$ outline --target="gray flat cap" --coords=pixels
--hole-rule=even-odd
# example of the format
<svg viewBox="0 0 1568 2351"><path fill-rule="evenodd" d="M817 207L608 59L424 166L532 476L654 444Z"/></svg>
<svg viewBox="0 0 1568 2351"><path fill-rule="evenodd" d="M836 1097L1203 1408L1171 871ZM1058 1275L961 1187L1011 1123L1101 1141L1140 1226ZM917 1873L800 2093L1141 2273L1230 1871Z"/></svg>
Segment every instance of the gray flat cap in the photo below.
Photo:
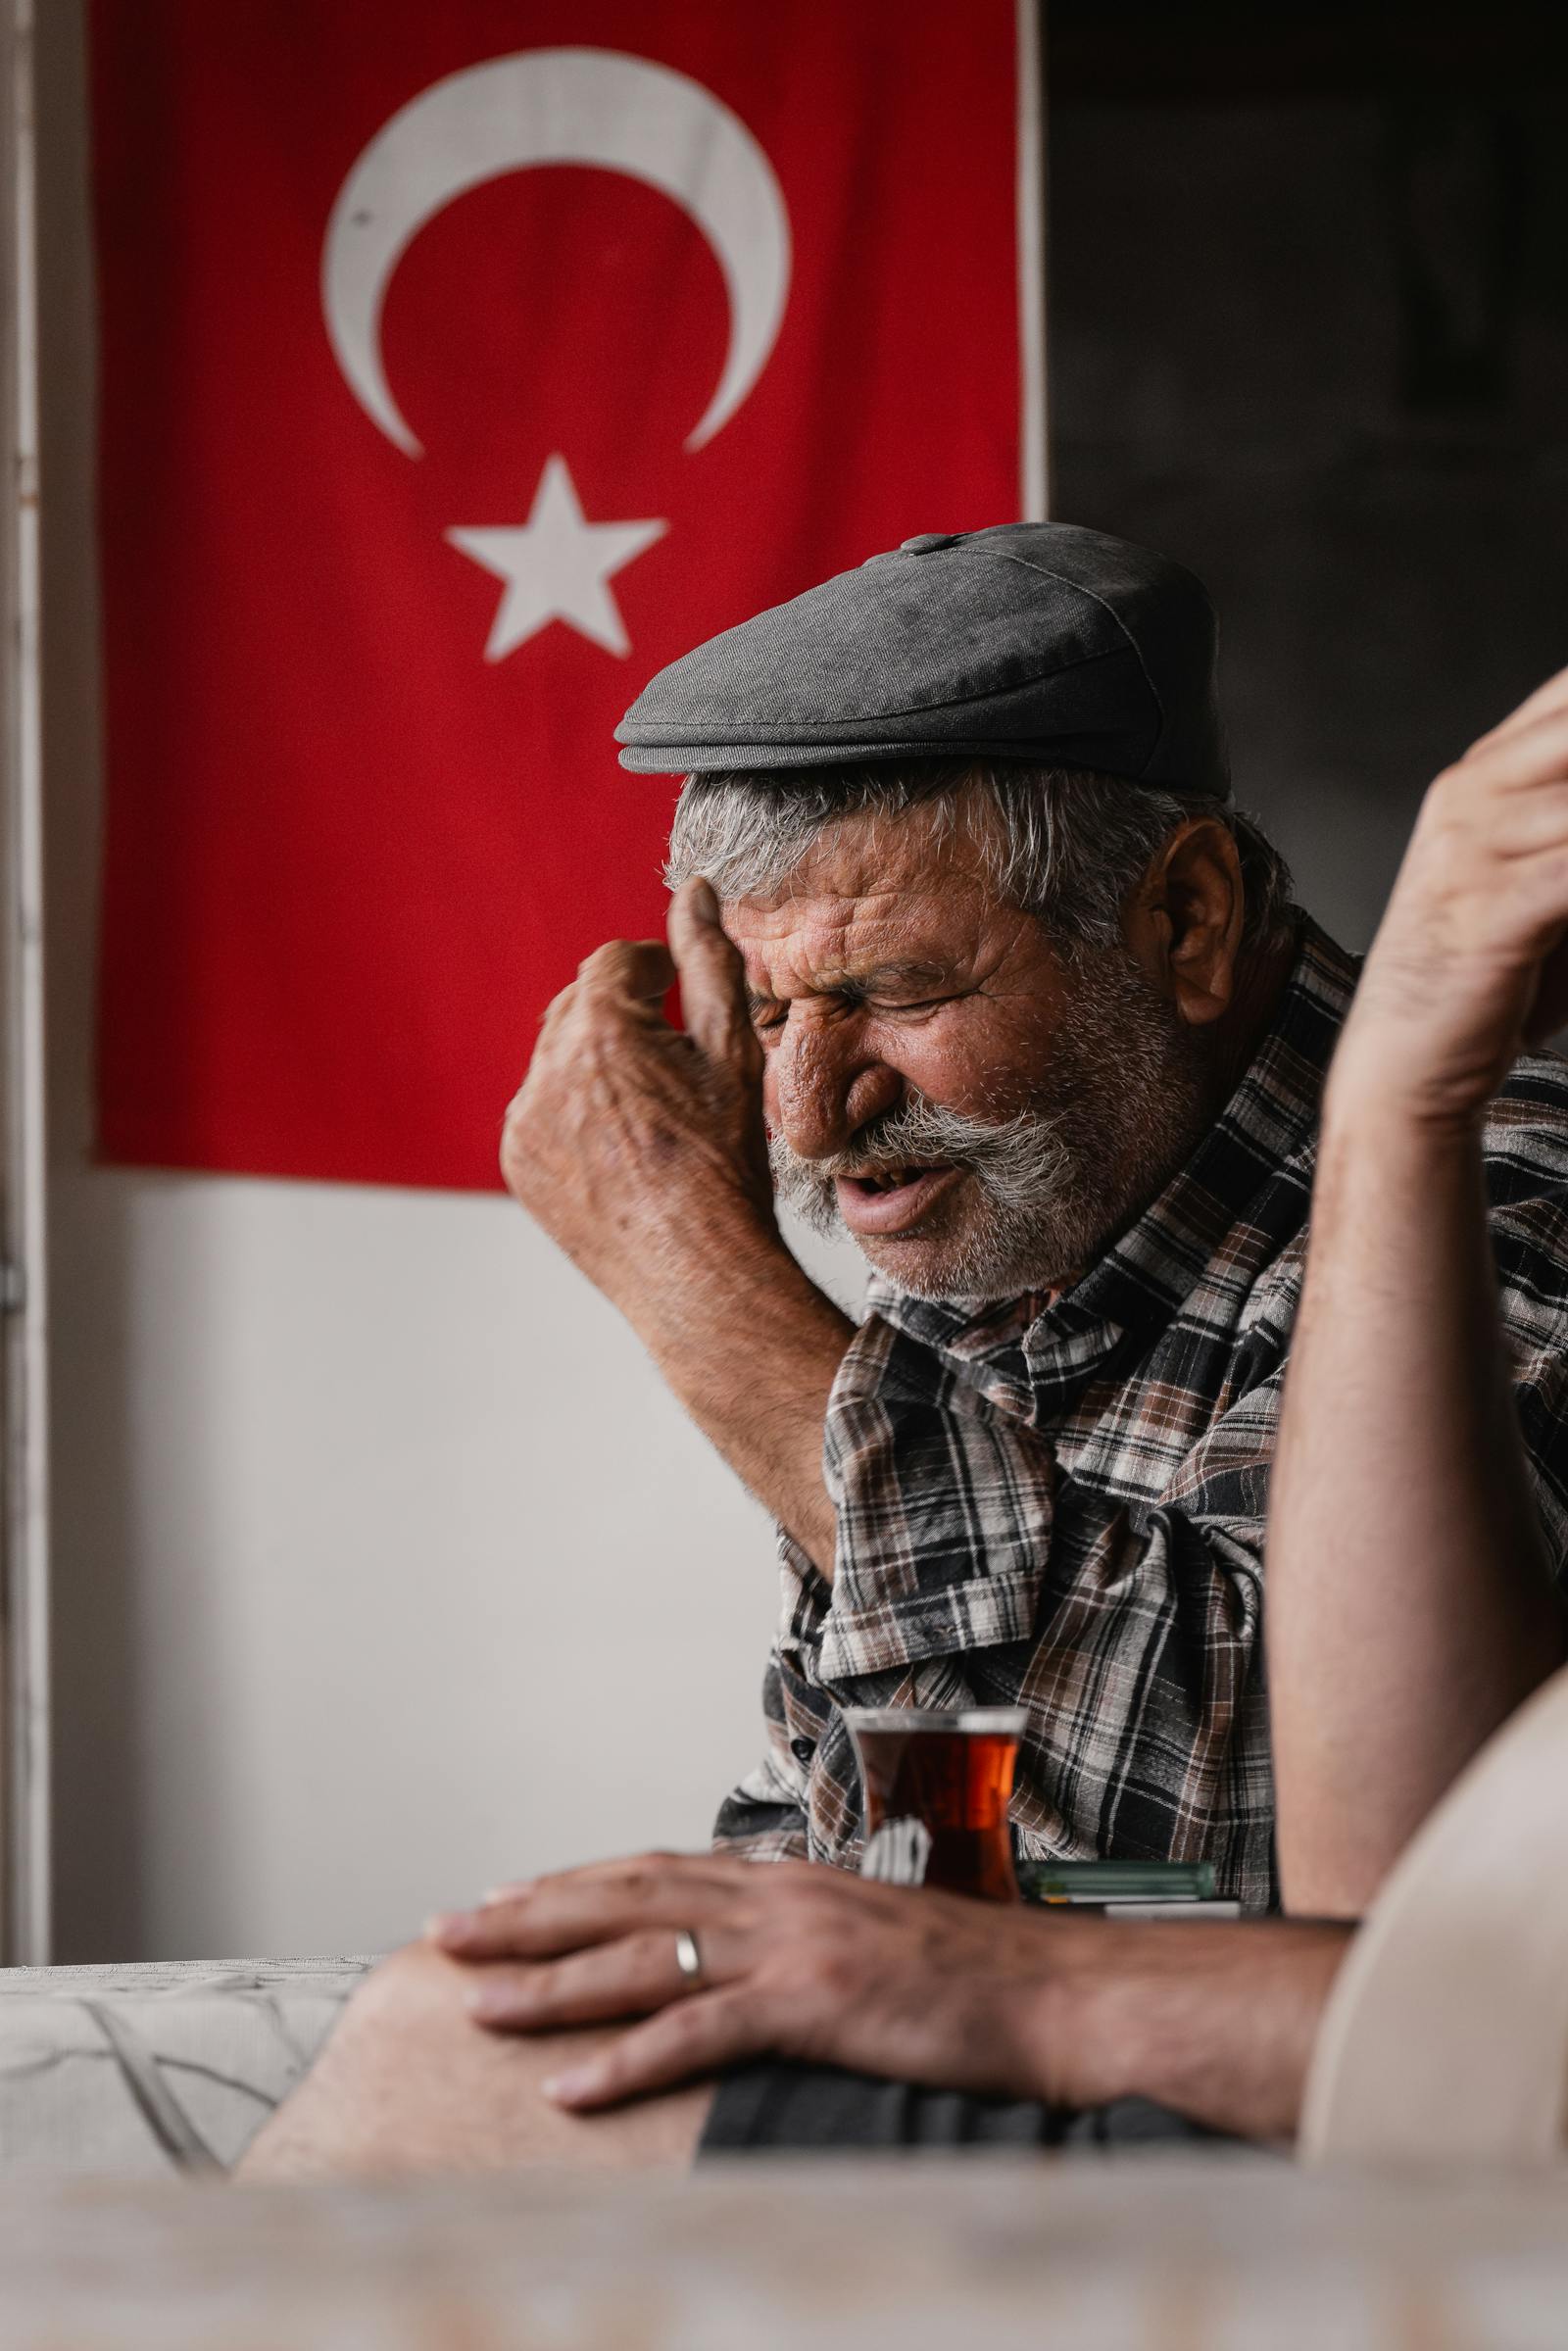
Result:
<svg viewBox="0 0 1568 2351"><path fill-rule="evenodd" d="M1203 586L1178 563L1130 543L1067 524L1014 523L964 533L927 533L710 640L654 676L616 730L622 767L641 772L767 769L965 755L1089 768L1164 789L1227 794L1230 782L1216 685L1216 619Z"/></svg>

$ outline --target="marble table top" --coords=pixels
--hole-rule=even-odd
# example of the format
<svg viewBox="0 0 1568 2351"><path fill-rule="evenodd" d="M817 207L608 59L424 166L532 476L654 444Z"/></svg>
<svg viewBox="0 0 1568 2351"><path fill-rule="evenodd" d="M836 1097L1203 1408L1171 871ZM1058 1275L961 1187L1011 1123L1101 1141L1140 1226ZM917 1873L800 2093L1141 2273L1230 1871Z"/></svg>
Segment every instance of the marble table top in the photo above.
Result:
<svg viewBox="0 0 1568 2351"><path fill-rule="evenodd" d="M0 2195L0 2338L7 2351L1312 2351L1387 2345L1399 2351L1544 2351L1568 2339L1568 2173L1430 2179L1302 2173L1268 2156L1158 2153L1102 2159L747 2160L640 2181L531 2173L487 2180L313 2187L11 2181Z"/></svg>

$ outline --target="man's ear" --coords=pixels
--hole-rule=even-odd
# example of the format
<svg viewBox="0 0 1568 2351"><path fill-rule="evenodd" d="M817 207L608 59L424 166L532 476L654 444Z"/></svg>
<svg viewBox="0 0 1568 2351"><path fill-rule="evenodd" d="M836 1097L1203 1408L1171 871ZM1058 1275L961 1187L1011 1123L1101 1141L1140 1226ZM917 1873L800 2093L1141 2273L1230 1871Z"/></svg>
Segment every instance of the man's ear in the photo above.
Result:
<svg viewBox="0 0 1568 2351"><path fill-rule="evenodd" d="M1128 946L1188 1024L1201 1027L1221 1017L1232 1004L1245 919L1245 891L1236 837L1215 817L1195 817L1179 827L1162 847L1133 894L1124 920Z"/></svg>

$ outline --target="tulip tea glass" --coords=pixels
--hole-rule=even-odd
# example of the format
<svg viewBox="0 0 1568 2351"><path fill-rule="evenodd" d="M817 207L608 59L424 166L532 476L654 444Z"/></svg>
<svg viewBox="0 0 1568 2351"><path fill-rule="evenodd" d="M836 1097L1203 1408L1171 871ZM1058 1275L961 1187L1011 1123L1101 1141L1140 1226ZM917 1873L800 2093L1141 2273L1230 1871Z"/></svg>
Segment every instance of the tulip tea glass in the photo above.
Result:
<svg viewBox="0 0 1568 2351"><path fill-rule="evenodd" d="M929 1709L847 1709L844 1716L857 1751L862 1779L866 1847L863 1874L897 1884L925 1885L995 1900L1019 1900L1007 1815L1018 1744L1026 1721L1022 1710L1009 1708Z"/></svg>

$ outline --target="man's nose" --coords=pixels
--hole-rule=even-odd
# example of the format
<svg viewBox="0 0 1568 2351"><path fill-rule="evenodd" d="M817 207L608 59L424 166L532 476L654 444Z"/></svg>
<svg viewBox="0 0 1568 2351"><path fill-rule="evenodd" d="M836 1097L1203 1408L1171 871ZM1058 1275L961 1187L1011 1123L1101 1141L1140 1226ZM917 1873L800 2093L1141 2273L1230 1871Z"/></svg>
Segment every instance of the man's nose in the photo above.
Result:
<svg viewBox="0 0 1568 2351"><path fill-rule="evenodd" d="M766 1067L773 1099L770 1121L799 1158L822 1158L844 1151L866 1121L894 1107L902 1098L903 1081L895 1070L858 1052L849 1033L790 1021Z"/></svg>

